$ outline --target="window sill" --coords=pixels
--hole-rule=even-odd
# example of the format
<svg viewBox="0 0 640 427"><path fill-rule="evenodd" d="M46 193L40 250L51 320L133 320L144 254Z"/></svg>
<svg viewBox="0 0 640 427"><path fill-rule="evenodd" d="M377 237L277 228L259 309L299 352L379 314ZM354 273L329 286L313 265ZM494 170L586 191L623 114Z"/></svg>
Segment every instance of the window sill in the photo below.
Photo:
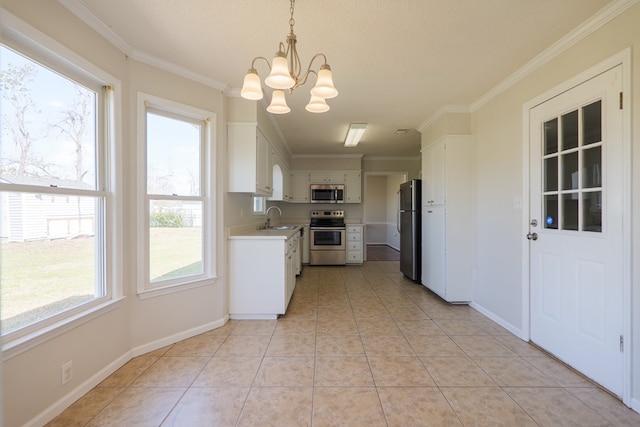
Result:
<svg viewBox="0 0 640 427"><path fill-rule="evenodd" d="M210 278L194 281L193 282L170 285L150 289L138 290L138 297L143 300L184 291L215 284L217 280L216 276Z"/></svg>
<svg viewBox="0 0 640 427"><path fill-rule="evenodd" d="M6 342L2 340L2 355L3 361L8 360L32 349L81 325L99 317L121 306L124 299L124 296L119 298L115 298L54 323L43 327L31 333L16 338Z"/></svg>

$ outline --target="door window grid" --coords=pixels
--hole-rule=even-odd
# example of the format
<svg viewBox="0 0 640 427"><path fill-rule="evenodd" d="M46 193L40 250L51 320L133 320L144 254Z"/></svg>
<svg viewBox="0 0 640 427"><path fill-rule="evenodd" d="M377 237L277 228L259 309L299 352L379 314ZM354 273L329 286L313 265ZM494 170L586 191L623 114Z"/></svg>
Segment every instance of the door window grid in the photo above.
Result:
<svg viewBox="0 0 640 427"><path fill-rule="evenodd" d="M545 229L575 231L602 232L602 132L602 101L598 100L582 107L546 121L543 125L543 154L542 158L543 176L543 216Z"/></svg>

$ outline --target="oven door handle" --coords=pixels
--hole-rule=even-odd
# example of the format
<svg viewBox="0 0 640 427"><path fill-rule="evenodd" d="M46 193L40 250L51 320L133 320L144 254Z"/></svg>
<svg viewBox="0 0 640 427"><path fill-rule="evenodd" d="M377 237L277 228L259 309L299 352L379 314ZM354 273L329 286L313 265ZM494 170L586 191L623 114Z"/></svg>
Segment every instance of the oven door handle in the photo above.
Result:
<svg viewBox="0 0 640 427"><path fill-rule="evenodd" d="M310 227L310 230L318 231L322 231L324 230L329 231L333 231L346 230L346 227Z"/></svg>

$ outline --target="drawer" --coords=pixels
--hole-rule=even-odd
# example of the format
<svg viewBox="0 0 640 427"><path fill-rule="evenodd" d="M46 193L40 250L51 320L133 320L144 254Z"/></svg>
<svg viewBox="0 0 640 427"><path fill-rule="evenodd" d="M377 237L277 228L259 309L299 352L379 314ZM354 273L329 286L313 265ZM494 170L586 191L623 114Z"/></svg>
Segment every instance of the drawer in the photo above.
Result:
<svg viewBox="0 0 640 427"><path fill-rule="evenodd" d="M350 251L362 251L362 242L360 241L349 241L347 244L347 250Z"/></svg>
<svg viewBox="0 0 640 427"><path fill-rule="evenodd" d="M362 241L362 233L347 233L347 241Z"/></svg>
<svg viewBox="0 0 640 427"><path fill-rule="evenodd" d="M347 226L346 229L347 233L362 233L363 229L362 226Z"/></svg>
<svg viewBox="0 0 640 427"><path fill-rule="evenodd" d="M363 256L362 251L347 251L346 258L346 262L349 263L362 263L363 261Z"/></svg>

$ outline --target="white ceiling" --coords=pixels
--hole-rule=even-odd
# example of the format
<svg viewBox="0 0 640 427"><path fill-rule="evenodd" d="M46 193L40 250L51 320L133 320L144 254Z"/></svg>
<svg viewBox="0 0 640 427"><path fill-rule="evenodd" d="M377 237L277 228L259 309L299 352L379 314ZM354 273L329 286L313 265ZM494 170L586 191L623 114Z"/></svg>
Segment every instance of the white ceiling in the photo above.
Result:
<svg viewBox="0 0 640 427"><path fill-rule="evenodd" d="M332 110L323 114L313 114L304 110L313 81L286 96L292 112L274 117L293 154L362 154L370 156L418 156L420 147L420 134L416 129L444 105L468 106L607 5L609 0L297 0L294 15L298 49L304 68L315 53L324 52L333 71L334 82L339 91L338 97L328 100ZM245 74L255 56L272 57L289 32L289 0L58 0L82 19L111 40L129 56L185 74L232 94L238 92ZM342 145L348 126L352 121L369 123L359 147L346 149ZM267 64L259 63L257 69L263 79L268 73ZM411 128L407 135L393 135L396 128Z"/></svg>

